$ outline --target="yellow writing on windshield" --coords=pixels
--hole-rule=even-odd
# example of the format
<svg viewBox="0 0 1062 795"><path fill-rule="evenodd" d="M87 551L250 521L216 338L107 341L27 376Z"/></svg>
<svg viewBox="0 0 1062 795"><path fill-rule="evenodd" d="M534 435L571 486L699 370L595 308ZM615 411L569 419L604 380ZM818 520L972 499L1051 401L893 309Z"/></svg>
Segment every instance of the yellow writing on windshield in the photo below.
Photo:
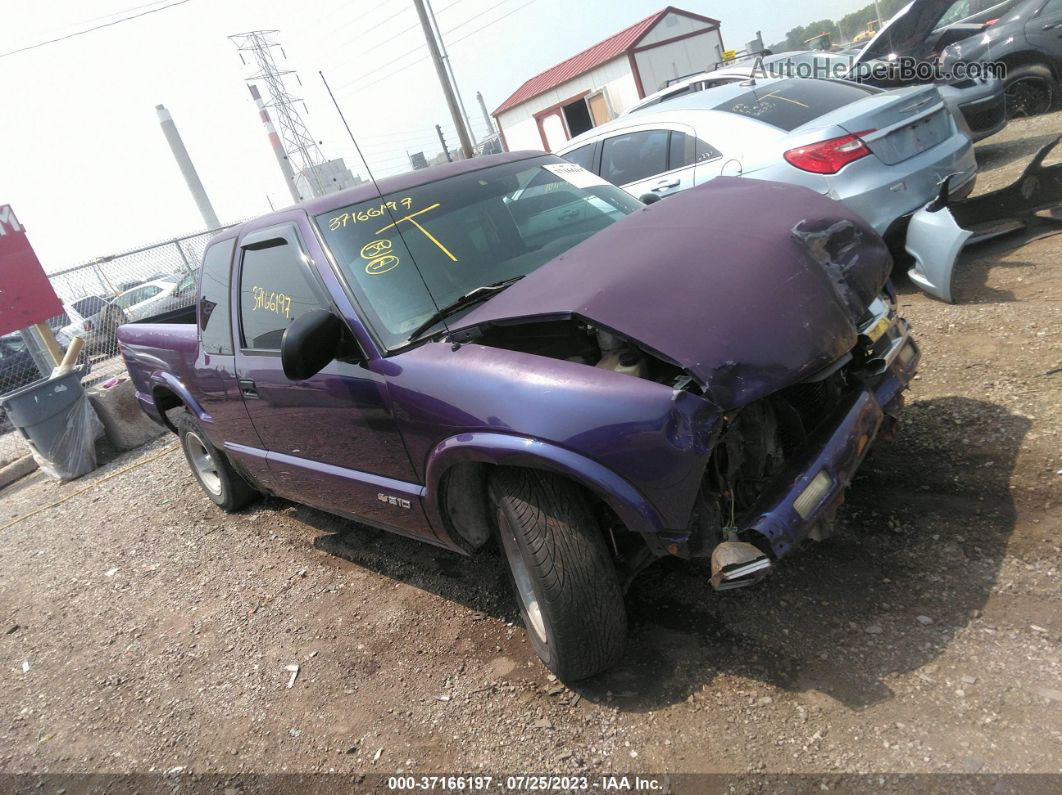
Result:
<svg viewBox="0 0 1062 795"><path fill-rule="evenodd" d="M414 226L442 251L452 262L458 262L457 258L437 239L423 226L414 219L419 216L432 210L439 207L440 203L436 203L421 210L398 219L376 231L379 234L393 227L397 228L398 224L408 221Z"/></svg>
<svg viewBox="0 0 1062 795"><path fill-rule="evenodd" d="M360 251L360 256L368 261L365 268L367 275L379 275L392 270L399 265L400 259L390 252L393 245L391 240L384 238L371 241L363 246Z"/></svg>
<svg viewBox="0 0 1062 795"><path fill-rule="evenodd" d="M413 200L409 197L404 197L400 199L384 202L377 206L365 209L355 213L344 212L329 219L328 225L331 232L347 226L348 222L352 224L367 221L373 218L381 217L389 210L396 213L400 208L407 210L411 208Z"/></svg>

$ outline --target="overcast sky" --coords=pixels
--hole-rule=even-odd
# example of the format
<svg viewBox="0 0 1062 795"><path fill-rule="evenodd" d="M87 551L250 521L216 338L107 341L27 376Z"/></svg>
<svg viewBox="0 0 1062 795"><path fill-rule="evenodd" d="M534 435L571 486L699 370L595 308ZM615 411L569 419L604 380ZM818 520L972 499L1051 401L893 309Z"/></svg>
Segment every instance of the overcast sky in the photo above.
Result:
<svg viewBox="0 0 1062 795"><path fill-rule="evenodd" d="M343 157L354 172L365 173L320 82L318 69L326 74L377 177L406 169L406 151L439 152L434 124L443 124L452 148L458 145L411 0L188 0L183 4L64 41L0 58L0 204L12 204L47 271L55 271L124 249L198 230L204 226L158 126L156 104L169 108L222 223L256 215L291 202L243 79L250 74L227 35L258 29L279 29L288 65L302 77L290 87L307 101L306 121L327 157ZM475 133L482 134L485 126L474 97L479 89L491 111L529 77L664 7L662 0L432 0ZM41 0L0 5L0 54L175 2L171 0ZM865 4L862 0L806 0L786 4L761 0L685 0L676 6L719 19L725 45L738 49L760 29L767 44L782 38L788 29L816 18L840 16Z"/></svg>

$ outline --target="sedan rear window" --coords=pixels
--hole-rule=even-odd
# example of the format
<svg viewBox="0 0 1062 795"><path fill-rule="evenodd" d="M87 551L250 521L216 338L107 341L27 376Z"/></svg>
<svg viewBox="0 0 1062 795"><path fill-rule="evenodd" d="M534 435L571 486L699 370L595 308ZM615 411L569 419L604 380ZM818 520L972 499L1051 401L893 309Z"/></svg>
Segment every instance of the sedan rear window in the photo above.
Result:
<svg viewBox="0 0 1062 795"><path fill-rule="evenodd" d="M760 85L715 107L714 109L748 117L774 126L787 132L846 105L865 98L875 92L858 84L827 80L797 79Z"/></svg>

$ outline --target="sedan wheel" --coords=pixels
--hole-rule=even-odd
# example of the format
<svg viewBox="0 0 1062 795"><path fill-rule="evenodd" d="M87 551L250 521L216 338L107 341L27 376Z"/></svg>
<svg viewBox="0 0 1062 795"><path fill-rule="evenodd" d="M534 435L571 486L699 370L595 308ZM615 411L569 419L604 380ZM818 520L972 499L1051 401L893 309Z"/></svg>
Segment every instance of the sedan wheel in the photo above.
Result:
<svg viewBox="0 0 1062 795"><path fill-rule="evenodd" d="M1053 93L1050 83L1042 77L1037 75L1027 75L1019 78L1007 86L1005 94L1007 114L1008 118L1017 118L1040 115L1049 111L1052 105Z"/></svg>

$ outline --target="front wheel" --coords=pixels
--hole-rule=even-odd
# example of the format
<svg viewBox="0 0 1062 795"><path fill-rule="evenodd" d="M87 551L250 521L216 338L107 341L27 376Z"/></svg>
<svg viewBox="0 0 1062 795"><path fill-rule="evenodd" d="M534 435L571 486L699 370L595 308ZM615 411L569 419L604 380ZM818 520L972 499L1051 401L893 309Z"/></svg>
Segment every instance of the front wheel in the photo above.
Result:
<svg viewBox="0 0 1062 795"><path fill-rule="evenodd" d="M260 495L232 466L225 455L214 447L193 417L186 411L181 411L173 420L187 461L201 488L213 502L227 512L239 510Z"/></svg>
<svg viewBox="0 0 1062 795"><path fill-rule="evenodd" d="M615 665L623 654L626 638L627 623L622 591L617 573L587 500L575 485L556 476L532 470L501 468L491 474L490 491L496 514L497 529L528 636L539 658L563 681L573 681L594 675Z"/></svg>

